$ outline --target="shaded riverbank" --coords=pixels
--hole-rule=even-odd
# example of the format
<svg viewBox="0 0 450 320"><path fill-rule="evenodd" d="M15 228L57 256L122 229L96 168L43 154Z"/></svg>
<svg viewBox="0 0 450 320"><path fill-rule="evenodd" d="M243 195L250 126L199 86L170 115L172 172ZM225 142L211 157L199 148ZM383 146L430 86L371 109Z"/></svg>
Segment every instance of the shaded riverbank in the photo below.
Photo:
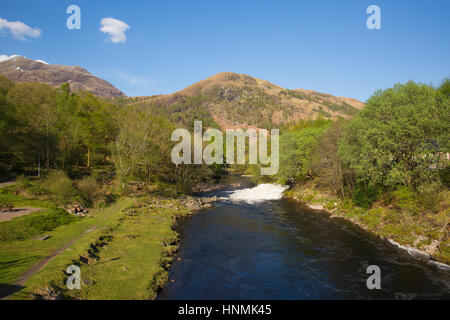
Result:
<svg viewBox="0 0 450 320"><path fill-rule="evenodd" d="M419 216L413 216L408 212L402 212L401 203L388 206L380 204L374 204L372 208L368 209L364 209L353 205L348 201L344 201L338 197L327 194L322 191L317 189L313 184L303 186L286 191L285 196L299 202L312 209L327 212L331 218L343 219L352 223L366 231L382 239L388 241L399 249L404 250L416 258L426 260L431 263L442 269L450 270L449 241L448 242L450 227L448 224L449 220L448 208L438 214L434 214L432 222L430 219L424 219ZM442 223L436 224L438 220Z"/></svg>

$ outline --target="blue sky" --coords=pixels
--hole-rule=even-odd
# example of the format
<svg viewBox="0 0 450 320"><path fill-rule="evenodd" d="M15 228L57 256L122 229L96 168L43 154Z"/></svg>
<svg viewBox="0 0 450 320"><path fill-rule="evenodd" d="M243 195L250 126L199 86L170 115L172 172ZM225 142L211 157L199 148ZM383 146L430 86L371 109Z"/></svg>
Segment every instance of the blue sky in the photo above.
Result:
<svg viewBox="0 0 450 320"><path fill-rule="evenodd" d="M219 72L226 71L248 74L290 89L299 88L315 90L341 96L353 97L364 101L376 90L390 87L395 83L411 80L437 85L446 77L450 76L450 1L356 0L328 1L262 1L214 1L150 1L136 0L120 1L108 0L82 1L48 0L42 1L6 0L0 2L0 18L10 22L19 21L34 29L40 29L40 35L20 40L5 28L0 30L0 54L18 54L34 59L41 59L53 64L78 65L105 79L130 96L159 94L175 92L193 83ZM107 39L109 35L100 31L100 21L109 16L127 24L130 28L125 31L126 41L115 43ZM66 8L74 3L81 8L81 30L67 30L66 25ZM381 8L381 30L369 30L366 26L366 8L373 3Z"/></svg>

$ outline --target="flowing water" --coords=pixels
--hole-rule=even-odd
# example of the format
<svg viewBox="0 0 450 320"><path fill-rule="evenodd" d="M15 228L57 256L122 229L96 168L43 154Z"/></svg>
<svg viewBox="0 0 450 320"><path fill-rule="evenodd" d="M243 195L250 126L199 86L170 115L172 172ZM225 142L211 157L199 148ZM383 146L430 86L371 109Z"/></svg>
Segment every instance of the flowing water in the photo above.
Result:
<svg viewBox="0 0 450 320"><path fill-rule="evenodd" d="M210 193L224 198L211 208L205 209L181 221L176 228L181 238L180 249L170 273L168 286L160 292L159 299L420 299L424 298L450 299L450 271L441 270L427 262L418 260L387 242L379 239L340 219L330 219L326 213L308 209L293 201L280 198L284 187L270 184L264 184L256 187L238 190L226 190ZM365 283L369 276L366 272L368 265L378 265L381 270L381 290L369 290Z"/></svg>

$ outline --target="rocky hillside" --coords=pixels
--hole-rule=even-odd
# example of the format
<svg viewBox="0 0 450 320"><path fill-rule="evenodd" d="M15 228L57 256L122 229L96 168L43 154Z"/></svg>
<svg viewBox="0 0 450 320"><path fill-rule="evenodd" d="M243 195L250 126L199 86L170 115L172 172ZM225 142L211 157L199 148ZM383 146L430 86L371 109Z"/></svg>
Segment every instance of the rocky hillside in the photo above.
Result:
<svg viewBox="0 0 450 320"><path fill-rule="evenodd" d="M42 82L54 87L60 86L64 83L69 83L72 90L86 90L102 97L123 97L126 95L106 81L96 77L81 67L75 66L68 66L48 64L42 61L35 61L19 56L15 56L0 63L0 75L4 75L12 81L17 82Z"/></svg>
<svg viewBox="0 0 450 320"><path fill-rule="evenodd" d="M195 119L207 119L223 128L248 127L262 127L269 128L284 123L294 122L300 119L314 119L319 117L332 119L353 117L365 104L355 99L334 96L310 90L295 89L291 90L280 87L264 80L257 79L247 75L227 72L223 72L196 83L178 92L168 95L163 95L146 98L142 97L134 99L134 104L150 105L171 115L172 119L189 125Z"/></svg>

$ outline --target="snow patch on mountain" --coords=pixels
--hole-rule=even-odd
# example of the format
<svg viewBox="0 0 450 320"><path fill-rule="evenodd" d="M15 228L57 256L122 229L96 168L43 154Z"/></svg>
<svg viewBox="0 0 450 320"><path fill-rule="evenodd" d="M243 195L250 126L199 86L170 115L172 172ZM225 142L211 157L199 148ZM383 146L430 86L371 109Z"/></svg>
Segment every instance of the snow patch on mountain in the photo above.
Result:
<svg viewBox="0 0 450 320"><path fill-rule="evenodd" d="M10 56L2 54L1 56L0 54L0 63L6 61L16 58L21 57L26 58L26 57L18 55L12 55ZM39 60L35 60L33 61L39 62L45 64L49 65L48 64L46 61L38 59Z"/></svg>

